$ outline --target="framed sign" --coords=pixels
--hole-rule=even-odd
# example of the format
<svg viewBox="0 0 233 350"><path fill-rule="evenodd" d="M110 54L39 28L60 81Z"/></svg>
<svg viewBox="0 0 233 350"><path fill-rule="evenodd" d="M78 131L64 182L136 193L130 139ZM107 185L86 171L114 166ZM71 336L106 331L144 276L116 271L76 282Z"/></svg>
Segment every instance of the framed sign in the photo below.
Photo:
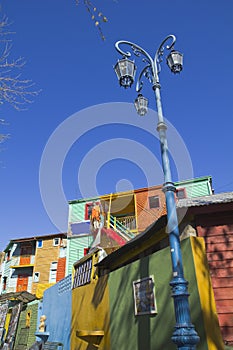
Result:
<svg viewBox="0 0 233 350"><path fill-rule="evenodd" d="M134 301L135 315L156 314L157 314L157 308L155 296L155 291L154 280L153 276L149 276L149 277L144 278L133 282Z"/></svg>

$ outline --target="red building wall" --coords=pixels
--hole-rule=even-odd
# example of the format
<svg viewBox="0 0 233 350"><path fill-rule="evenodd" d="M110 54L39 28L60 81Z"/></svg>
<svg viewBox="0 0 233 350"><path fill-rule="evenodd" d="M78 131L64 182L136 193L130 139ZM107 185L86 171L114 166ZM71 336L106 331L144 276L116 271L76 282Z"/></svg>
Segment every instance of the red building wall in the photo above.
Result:
<svg viewBox="0 0 233 350"><path fill-rule="evenodd" d="M216 303L220 326L225 343L231 345L233 344L233 203L232 206L232 210L228 211L222 211L224 204L221 208L221 211L213 212L213 205L211 213L210 209L205 214L196 216L196 222L198 235L205 238L207 255Z"/></svg>
<svg viewBox="0 0 233 350"><path fill-rule="evenodd" d="M61 280L65 277L66 263L66 257L63 257L58 259L57 269L56 282L57 282Z"/></svg>

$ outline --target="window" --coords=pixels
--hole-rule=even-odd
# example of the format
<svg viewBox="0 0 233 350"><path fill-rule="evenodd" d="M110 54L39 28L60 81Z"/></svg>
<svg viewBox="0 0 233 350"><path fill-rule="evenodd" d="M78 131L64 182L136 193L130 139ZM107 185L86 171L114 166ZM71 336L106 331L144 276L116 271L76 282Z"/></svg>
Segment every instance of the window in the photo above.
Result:
<svg viewBox="0 0 233 350"><path fill-rule="evenodd" d="M42 240L38 240L37 243L37 248L42 248L43 246L43 241Z"/></svg>
<svg viewBox="0 0 233 350"><path fill-rule="evenodd" d="M150 209L155 208L159 208L160 206L160 201L159 196L152 196L150 197L149 198L149 205Z"/></svg>
<svg viewBox="0 0 233 350"><path fill-rule="evenodd" d="M58 246L60 243L60 238L54 238L53 241L53 246Z"/></svg>
<svg viewBox="0 0 233 350"><path fill-rule="evenodd" d="M6 261L9 261L11 257L11 250L8 250L6 257Z"/></svg>
<svg viewBox="0 0 233 350"><path fill-rule="evenodd" d="M177 199L182 199L186 198L186 193L185 188L181 188L176 190L176 195Z"/></svg>
<svg viewBox="0 0 233 350"><path fill-rule="evenodd" d="M30 245L23 244L25 245L21 245L20 248L20 253L21 257L23 255L31 255L32 253L32 246Z"/></svg>
<svg viewBox="0 0 233 350"><path fill-rule="evenodd" d="M50 270L49 283L53 283L56 282L57 268L57 262L52 262L50 268Z"/></svg>
<svg viewBox="0 0 233 350"><path fill-rule="evenodd" d="M34 282L39 282L40 273L39 272L35 272L34 275Z"/></svg>
<svg viewBox="0 0 233 350"><path fill-rule="evenodd" d="M87 203L85 207L85 220L90 220L91 213L92 211L93 203Z"/></svg>
<svg viewBox="0 0 233 350"><path fill-rule="evenodd" d="M90 250L90 248L84 248L84 256L88 254Z"/></svg>
<svg viewBox="0 0 233 350"><path fill-rule="evenodd" d="M90 258L78 266L77 266L74 277L73 288L76 288L84 285L90 283L91 279L92 263L92 257Z"/></svg>
<svg viewBox="0 0 233 350"><path fill-rule="evenodd" d="M28 311L26 315L26 328L30 328L31 313L31 311Z"/></svg>
<svg viewBox="0 0 233 350"><path fill-rule="evenodd" d="M7 283L7 277L3 277L3 291L6 291Z"/></svg>

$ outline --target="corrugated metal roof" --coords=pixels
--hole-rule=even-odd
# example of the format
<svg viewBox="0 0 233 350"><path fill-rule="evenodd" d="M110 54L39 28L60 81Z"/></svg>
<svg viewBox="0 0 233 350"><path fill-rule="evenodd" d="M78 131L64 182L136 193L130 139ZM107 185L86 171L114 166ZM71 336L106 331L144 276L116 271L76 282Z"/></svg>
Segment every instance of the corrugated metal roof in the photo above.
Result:
<svg viewBox="0 0 233 350"><path fill-rule="evenodd" d="M184 208L198 206L204 206L213 204L217 204L228 203L233 202L233 192L227 192L225 193L215 194L207 196L198 197L194 198L190 198L180 199L176 204L177 208Z"/></svg>
<svg viewBox="0 0 233 350"><path fill-rule="evenodd" d="M0 296L0 302L2 302L8 300L17 300L28 303L28 302L35 301L33 300L37 299L35 295L30 293L26 291L21 291L23 292L15 292L5 293L1 295Z"/></svg>

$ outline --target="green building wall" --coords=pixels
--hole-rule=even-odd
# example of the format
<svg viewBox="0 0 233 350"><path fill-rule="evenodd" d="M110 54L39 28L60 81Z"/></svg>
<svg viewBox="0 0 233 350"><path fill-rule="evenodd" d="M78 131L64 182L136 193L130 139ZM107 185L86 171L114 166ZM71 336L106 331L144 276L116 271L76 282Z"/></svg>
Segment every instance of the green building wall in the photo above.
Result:
<svg viewBox="0 0 233 350"><path fill-rule="evenodd" d="M193 178L193 179L176 182L174 184L177 190L178 189L185 188L187 198L191 198L210 195L212 194L212 177L210 176L204 176L206 177Z"/></svg>
<svg viewBox="0 0 233 350"><path fill-rule="evenodd" d="M173 329L175 324L173 300L171 296L171 290L169 283L172 278L170 251L168 247L149 256L143 258L110 273L109 277L110 309L110 328L111 350L123 349L132 350L138 349L142 350L147 349L159 350L163 349L170 350L175 350L176 346L171 340ZM215 312L213 295L211 301L211 307L203 313L203 305L205 301L201 303L200 298L200 288L205 288L207 295L211 297L212 289L210 283L198 287L197 276L200 272L197 273L193 256L194 252L192 246L192 241L199 242L196 238L182 240L182 252L183 256L185 277L189 282L191 317L196 330L201 340L198 346L198 350L222 350L223 346L216 317L214 317ZM134 309L133 281L151 276L154 275L155 289L155 294L157 306L157 314L135 316ZM201 272L205 277L206 284L208 279L208 272L205 267ZM204 266L204 260L201 260L201 266ZM197 259L202 255L198 252L199 255Z"/></svg>
<svg viewBox="0 0 233 350"><path fill-rule="evenodd" d="M35 333L37 329L37 325L38 303L39 303L37 300L30 303L24 305L21 312L19 321L17 329L16 338L14 346L14 350L24 350L30 348L36 340ZM27 315L30 311L30 320L29 327L26 326L26 323Z"/></svg>
<svg viewBox="0 0 233 350"><path fill-rule="evenodd" d="M72 272L73 268L73 264L84 256L84 249L90 247L91 244L93 240L93 236L91 235L83 234L85 235L80 235L68 237L67 240L67 251L66 272L66 276L73 273Z"/></svg>

